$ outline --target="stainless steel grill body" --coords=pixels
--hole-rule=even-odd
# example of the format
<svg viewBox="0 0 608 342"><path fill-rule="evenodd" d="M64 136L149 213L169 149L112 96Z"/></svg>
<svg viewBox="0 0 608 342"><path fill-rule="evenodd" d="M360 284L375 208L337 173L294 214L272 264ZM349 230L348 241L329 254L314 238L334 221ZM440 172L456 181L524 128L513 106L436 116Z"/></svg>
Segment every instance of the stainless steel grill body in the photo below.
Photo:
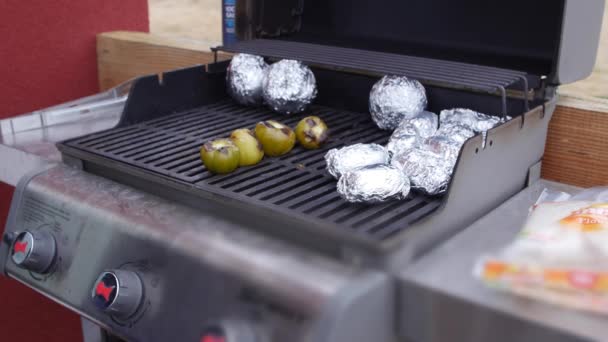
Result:
<svg viewBox="0 0 608 342"><path fill-rule="evenodd" d="M17 190L7 228L7 238L19 231L45 232L53 235L57 242L57 256L50 274L41 275L19 267L7 259L9 248L6 240L0 248L0 271L59 302L129 341L161 342L172 341L199 341L207 329L222 327L230 334L252 334L256 336L252 341L361 341L381 337L383 341L393 341L393 322L384 318L393 316L394 292L386 275L380 272L349 267L307 251L243 229L242 222L220 214L212 203L194 210L93 175L63 165L24 178ZM135 315L128 318L113 317L100 310L90 298L98 275L109 269L135 272L142 279L144 297Z"/></svg>

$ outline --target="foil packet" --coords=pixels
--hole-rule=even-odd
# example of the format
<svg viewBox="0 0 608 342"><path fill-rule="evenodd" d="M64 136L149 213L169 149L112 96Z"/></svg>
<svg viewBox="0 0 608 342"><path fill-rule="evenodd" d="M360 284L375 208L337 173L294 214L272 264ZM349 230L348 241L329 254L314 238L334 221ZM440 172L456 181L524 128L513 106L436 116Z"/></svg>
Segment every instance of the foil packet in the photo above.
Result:
<svg viewBox="0 0 608 342"><path fill-rule="evenodd" d="M380 129L387 130L393 130L405 119L411 119L426 109L427 103L426 93L424 88L420 82L403 76L385 76L372 87L369 100L369 109L373 120Z"/></svg>
<svg viewBox="0 0 608 342"><path fill-rule="evenodd" d="M502 118L497 117L484 114L468 109L457 108L457 109L444 110L440 114L440 124L443 126L457 125L466 127L477 133L481 133L483 138L482 141L482 148L485 148L487 133L487 131L499 125L512 119L509 115Z"/></svg>
<svg viewBox="0 0 608 342"><path fill-rule="evenodd" d="M608 187L599 187L585 190L573 196L560 191L543 191L539 199L529 210L527 219L521 231L509 245L494 253L481 256L474 267L474 275L490 287L572 308L608 314Z"/></svg>
<svg viewBox="0 0 608 342"><path fill-rule="evenodd" d="M427 131L428 135L424 140L415 135L406 135L415 131L411 126L404 126L410 130L404 130L400 140L390 141L388 148L392 155L391 164L402 168L405 174L411 179L412 189L430 195L441 195L446 192L451 179L462 147L466 141L480 132L483 133L501 123L501 119L472 111L467 109L452 109L442 111L440 115L440 127L435 132Z"/></svg>
<svg viewBox="0 0 608 342"><path fill-rule="evenodd" d="M291 60L282 60L271 65L268 69L263 88L263 97L266 104L276 112L284 114L290 114L299 113L303 111L310 105L317 95L316 79L310 68L299 61Z"/></svg>
<svg viewBox="0 0 608 342"><path fill-rule="evenodd" d="M414 133L418 134L421 138L427 138L433 136L436 132L439 126L439 120L438 116L434 113L427 111L423 111L411 119L406 119L401 122L396 129L393 134L393 136L401 134L410 134Z"/></svg>
<svg viewBox="0 0 608 342"><path fill-rule="evenodd" d="M436 114L424 111L411 119L403 119L391 136L387 146L388 151L393 155L418 147L423 140L432 136L436 133L438 125L438 118Z"/></svg>
<svg viewBox="0 0 608 342"><path fill-rule="evenodd" d="M394 156L400 154L405 153L410 150L420 147L422 140L420 136L415 134L413 135L403 135L398 138L391 137L389 141L386 146L387 151L388 151L390 156Z"/></svg>
<svg viewBox="0 0 608 342"><path fill-rule="evenodd" d="M462 143L457 142L445 136L437 135L425 139L421 146L422 149L432 152L436 155L441 159L447 162L447 165L453 169L457 161L462 145ZM452 173L452 170L449 171L449 177Z"/></svg>
<svg viewBox="0 0 608 342"><path fill-rule="evenodd" d="M435 136L440 136L453 141L461 146L470 138L476 135L476 132L471 129L467 126L456 123L444 123L437 131Z"/></svg>
<svg viewBox="0 0 608 342"><path fill-rule="evenodd" d="M333 149L327 152L325 158L327 170L331 175L337 179L339 178L344 174L355 169L367 166L382 164L388 164L390 159L388 152L383 146L376 144L355 144L338 149Z"/></svg>
<svg viewBox="0 0 608 342"><path fill-rule="evenodd" d="M440 113L440 125L449 125L458 124L469 128L478 133L487 131L502 123L501 118L480 113L469 109L459 108L444 110Z"/></svg>
<svg viewBox="0 0 608 342"><path fill-rule="evenodd" d="M426 149L417 148L394 156L391 161L391 165L400 168L405 175L411 180L411 188L428 195L439 195L445 193L449 184L453 170L454 162L430 150Z"/></svg>
<svg viewBox="0 0 608 342"><path fill-rule="evenodd" d="M227 90L230 96L237 102L243 105L261 105L263 102L263 85L266 75L268 65L262 57L248 54L237 54L232 59L228 67L226 77Z"/></svg>
<svg viewBox="0 0 608 342"><path fill-rule="evenodd" d="M410 191L410 181L398 167L387 165L373 165L349 171L342 175L337 184L337 191L344 200L355 203L375 203L382 202L393 199L402 199L406 198Z"/></svg>

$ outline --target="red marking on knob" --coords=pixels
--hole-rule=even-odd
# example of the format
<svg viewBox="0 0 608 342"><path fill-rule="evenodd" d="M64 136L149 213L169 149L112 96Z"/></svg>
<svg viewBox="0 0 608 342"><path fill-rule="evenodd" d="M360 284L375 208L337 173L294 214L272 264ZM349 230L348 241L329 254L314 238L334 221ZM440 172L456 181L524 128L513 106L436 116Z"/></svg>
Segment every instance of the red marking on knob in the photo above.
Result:
<svg viewBox="0 0 608 342"><path fill-rule="evenodd" d="M203 337L200 342L226 342L225 338L212 335L207 335Z"/></svg>
<svg viewBox="0 0 608 342"><path fill-rule="evenodd" d="M28 245L28 243L26 242L15 242L14 248L14 252L17 253L26 253Z"/></svg>
<svg viewBox="0 0 608 342"><path fill-rule="evenodd" d="M97 284L96 289L96 295L102 296L105 300L107 302L109 302L111 293L114 290L115 286L107 287L103 281L101 281Z"/></svg>

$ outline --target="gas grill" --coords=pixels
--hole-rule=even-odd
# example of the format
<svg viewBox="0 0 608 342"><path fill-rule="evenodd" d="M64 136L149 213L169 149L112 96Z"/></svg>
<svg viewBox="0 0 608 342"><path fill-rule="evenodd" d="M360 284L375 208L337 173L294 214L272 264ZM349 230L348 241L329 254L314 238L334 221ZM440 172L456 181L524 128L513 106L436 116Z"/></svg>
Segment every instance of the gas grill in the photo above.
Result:
<svg viewBox="0 0 608 342"><path fill-rule="evenodd" d="M402 310L395 299L403 296L394 275L538 179L549 121L557 103L556 85L585 77L593 67L604 1L596 0L580 5L568 0L488 4L482 1L390 1L244 0L237 2L237 42L214 50L261 55L271 61L287 58L300 60L313 68L320 96L303 115L281 116L264 107L238 106L226 93L225 77L228 60L140 78L134 82L119 123L113 128L58 143L65 164L24 177L15 195L0 257L3 272L80 313L117 336L130 341L400 341L411 335L394 326ZM473 137L463 145L447 194L437 198L414 193L405 200L376 204L348 204L336 193L336 182L325 170L324 154L330 149L356 143L386 143L391 133L377 129L367 111L369 91L380 76L394 74L416 78L425 85L431 111L462 107L493 115L513 118L484 134ZM208 140L228 136L233 129L254 126L258 121L274 119L293 126L305 115L319 115L331 127L331 140L319 150L295 149L288 154L220 176L207 171L200 161L199 149Z"/></svg>
<svg viewBox="0 0 608 342"><path fill-rule="evenodd" d="M336 182L325 170L324 155L329 149L359 142L386 143L391 133L376 128L363 107L351 108L354 101L366 106L369 90L377 78L315 68L320 94L317 104L303 115L313 114L325 119L332 129L332 139L322 149L311 151L297 148L286 156L266 159L259 165L240 169L230 175L215 175L208 172L200 162L199 149L208 140L229 135L232 130L242 127L251 127L261 120L276 119L293 126L304 116L298 115L283 118L265 108L243 107L226 98L224 80L227 61L204 68L196 67L164 74L160 85L156 76L139 80L135 83L120 124L114 129L70 140L59 145L66 161L87 171L132 185L135 181L143 183L146 191L155 192L193 206L207 199L224 203L227 211L274 221L268 227L284 237L300 239L302 234L317 236L311 248L322 247L335 255L341 254L343 246L369 253L390 249L391 241L402 239L412 225L426 218L432 228L424 228L431 234L444 233L456 225L470 223L478 216L461 207L468 221L459 223L449 217L441 223L442 215L432 215L450 197L468 195L452 192L443 199L414 195L407 200L376 205L356 205L342 201L336 191ZM490 132L486 150L481 136L471 141L463 150L463 156L477 159L479 170L468 171L479 174L461 176L474 182L465 186L472 189L481 177L495 192L480 195L483 202L497 204L524 187L529 167L540 160L550 112L537 105L535 111L530 111L530 131L517 119ZM486 113L492 108L499 114L504 100L511 116L524 111L526 100L428 87L433 110L479 103ZM503 134L518 136L516 144L510 143L511 158L522 162L508 176L494 177L510 161L508 152L501 155L503 162L498 161L493 150L499 148ZM420 253L427 247L414 240L413 253ZM449 200L457 205L471 200L462 199ZM476 211L492 208L482 205L470 208ZM526 145L539 146L522 153ZM338 106L337 102L348 104L346 108Z"/></svg>

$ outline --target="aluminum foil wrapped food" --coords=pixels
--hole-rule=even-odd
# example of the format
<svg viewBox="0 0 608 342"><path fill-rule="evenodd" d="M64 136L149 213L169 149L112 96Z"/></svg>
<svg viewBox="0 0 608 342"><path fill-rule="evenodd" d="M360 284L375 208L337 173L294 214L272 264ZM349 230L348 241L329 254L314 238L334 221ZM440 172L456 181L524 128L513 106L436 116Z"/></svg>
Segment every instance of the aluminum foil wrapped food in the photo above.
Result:
<svg viewBox="0 0 608 342"><path fill-rule="evenodd" d="M421 144L421 148L432 152L441 157L441 158L450 162L450 165L454 166L458 158L462 145L462 144L455 141L447 137L443 136L433 136L428 138Z"/></svg>
<svg viewBox="0 0 608 342"><path fill-rule="evenodd" d="M387 145L388 151L393 155L419 146L423 140L432 136L436 133L438 125L438 118L436 114L424 111L411 119L403 119L393 133Z"/></svg>
<svg viewBox="0 0 608 342"><path fill-rule="evenodd" d="M268 69L263 88L263 96L264 100L274 111L284 114L290 114L302 112L313 101L317 94L316 80L314 75L310 68L298 61L292 60L282 60L271 65Z"/></svg>
<svg viewBox="0 0 608 342"><path fill-rule="evenodd" d="M451 140L461 145L465 143L468 139L476 135L476 134L472 129L467 126L462 125L457 123L445 123L437 130L435 136L441 136Z"/></svg>
<svg viewBox="0 0 608 342"><path fill-rule="evenodd" d="M393 130L405 119L409 119L413 118L425 109L427 105L427 100L424 87L418 81L402 76L385 76L374 85L370 93L369 107L372 118L378 127L385 130Z"/></svg>
<svg viewBox="0 0 608 342"><path fill-rule="evenodd" d="M446 123L437 130L434 135L428 137L418 144L416 148L405 152L399 152L393 156L392 164L401 166L406 174L410 177L413 188L426 194L433 195L438 195L442 194L446 191L463 144L477 133L467 127L459 124Z"/></svg>
<svg viewBox="0 0 608 342"><path fill-rule="evenodd" d="M450 181L453 169L453 164L451 160L440 155L430 150L417 148L394 156L391 161L391 165L400 168L405 175L410 179L412 188L423 193L430 195L438 195L442 194L446 191Z"/></svg>
<svg viewBox="0 0 608 342"><path fill-rule="evenodd" d="M484 114L469 109L457 108L454 109L444 110L440 113L440 121L441 125L458 124L469 128L476 132L485 132L501 123L501 118Z"/></svg>
<svg viewBox="0 0 608 342"><path fill-rule="evenodd" d="M262 57L248 54L238 54L233 57L227 70L226 80L228 93L237 102L244 105L261 105L263 102L263 86L268 66Z"/></svg>
<svg viewBox="0 0 608 342"><path fill-rule="evenodd" d="M349 171L342 175L338 182L337 188L338 192L342 198L349 202L355 202L374 203L386 201L392 199L403 199L410 193L410 182L407 176L397 167L389 165L373 165Z"/></svg>
<svg viewBox="0 0 608 342"><path fill-rule="evenodd" d="M404 135L397 138L391 138L388 143L386 147L388 152L392 156L403 153L415 148L419 147L422 141L422 140L418 135L414 134L415 135Z"/></svg>
<svg viewBox="0 0 608 342"><path fill-rule="evenodd" d="M376 144L356 144L337 149L333 149L327 152L325 156L327 171L333 176L338 179L344 174L348 172L362 167L380 164L388 164L390 160L389 154L383 146Z"/></svg>

